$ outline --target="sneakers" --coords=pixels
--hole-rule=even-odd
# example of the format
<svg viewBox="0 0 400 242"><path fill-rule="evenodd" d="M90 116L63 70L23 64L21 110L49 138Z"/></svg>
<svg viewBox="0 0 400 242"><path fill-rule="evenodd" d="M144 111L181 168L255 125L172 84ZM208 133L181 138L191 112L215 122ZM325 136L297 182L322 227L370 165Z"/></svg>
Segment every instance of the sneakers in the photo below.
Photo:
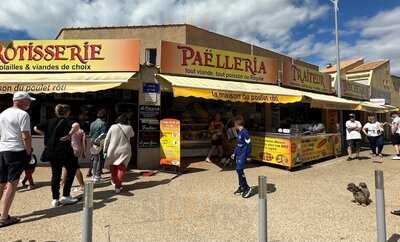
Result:
<svg viewBox="0 0 400 242"><path fill-rule="evenodd" d="M62 197L60 201L63 205L67 205L74 204L78 202L78 199L74 198L70 196L66 197Z"/></svg>
<svg viewBox="0 0 400 242"><path fill-rule="evenodd" d="M60 206L60 204L59 200L55 199L53 201L52 199L51 206L51 207L55 208L59 206Z"/></svg>
<svg viewBox="0 0 400 242"><path fill-rule="evenodd" d="M234 192L234 195L238 196L242 194L243 193L243 189L241 187L237 187L239 188Z"/></svg>
<svg viewBox="0 0 400 242"><path fill-rule="evenodd" d="M103 181L101 177L97 177L93 176L92 180L94 184L97 184L102 182Z"/></svg>
<svg viewBox="0 0 400 242"><path fill-rule="evenodd" d="M122 192L123 188L124 187L119 187L118 189L117 186L115 189L115 193L118 194Z"/></svg>
<svg viewBox="0 0 400 242"><path fill-rule="evenodd" d="M253 188L249 187L244 191L243 190L242 197L245 198L249 198L252 194L252 189Z"/></svg>
<svg viewBox="0 0 400 242"><path fill-rule="evenodd" d="M212 162L210 158L207 157L205 161L209 163L211 163Z"/></svg>
<svg viewBox="0 0 400 242"><path fill-rule="evenodd" d="M396 211L391 211L391 214L398 216L400 216L400 210L394 210Z"/></svg>
<svg viewBox="0 0 400 242"><path fill-rule="evenodd" d="M400 156L396 155L391 158L394 160L400 160Z"/></svg>

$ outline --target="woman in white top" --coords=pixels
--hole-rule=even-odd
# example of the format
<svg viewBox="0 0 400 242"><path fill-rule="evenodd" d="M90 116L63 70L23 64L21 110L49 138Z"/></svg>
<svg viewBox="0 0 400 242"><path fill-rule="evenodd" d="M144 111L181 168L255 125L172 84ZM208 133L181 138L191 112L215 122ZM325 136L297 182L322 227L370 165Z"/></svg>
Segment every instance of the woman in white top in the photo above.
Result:
<svg viewBox="0 0 400 242"><path fill-rule="evenodd" d="M376 120L375 116L371 114L371 115L368 116L368 123L365 124L363 128L363 132L367 137L369 141L370 145L373 155L378 156L382 159L382 152L384 144L383 130L383 124L382 124Z"/></svg>
<svg viewBox="0 0 400 242"><path fill-rule="evenodd" d="M131 146L131 140L134 136L133 128L129 124L129 117L125 114L121 114L117 119L117 123L111 126L106 136L104 144L104 150L106 159L105 162L105 167L109 167L111 174L111 179L115 187L115 192L120 193L122 189L122 182L132 155Z"/></svg>

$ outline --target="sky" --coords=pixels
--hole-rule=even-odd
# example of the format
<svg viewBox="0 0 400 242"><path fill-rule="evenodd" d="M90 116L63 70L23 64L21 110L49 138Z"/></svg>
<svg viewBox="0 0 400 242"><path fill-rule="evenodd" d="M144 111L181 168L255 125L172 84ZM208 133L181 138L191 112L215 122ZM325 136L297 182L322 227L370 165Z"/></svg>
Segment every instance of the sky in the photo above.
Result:
<svg viewBox="0 0 400 242"><path fill-rule="evenodd" d="M15 39L54 39L62 27L110 26L185 23L191 24L263 47L270 49L304 60L322 67L329 63L336 63L334 24L334 13L331 0L68 0L2 0L0 7L0 39L6 40ZM400 0L340 0L339 7L339 22L341 59L346 59L363 57L367 61L382 59L391 59L391 72L400 76Z"/></svg>

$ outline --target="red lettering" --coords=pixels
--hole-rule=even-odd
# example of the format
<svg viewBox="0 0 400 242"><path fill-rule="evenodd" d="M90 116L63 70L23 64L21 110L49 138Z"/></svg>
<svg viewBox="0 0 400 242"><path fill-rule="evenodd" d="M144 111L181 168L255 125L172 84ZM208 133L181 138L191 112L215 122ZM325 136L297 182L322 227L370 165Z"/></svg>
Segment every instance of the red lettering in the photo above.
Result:
<svg viewBox="0 0 400 242"><path fill-rule="evenodd" d="M4 45L0 45L0 59L3 64L8 64L8 62L5 58L5 57L4 53L5 52L5 47L2 46ZM4 52L3 51L3 47L4 49Z"/></svg>
<svg viewBox="0 0 400 242"><path fill-rule="evenodd" d="M104 60L104 58L99 56L101 51L102 47L101 45L92 45L90 46L91 50L91 60Z"/></svg>
<svg viewBox="0 0 400 242"><path fill-rule="evenodd" d="M82 57L80 53L81 51L81 47L77 45L70 45L65 47L70 48L71 52L70 60L75 60L77 58L81 63L86 64L87 62L87 60L86 60Z"/></svg>
<svg viewBox="0 0 400 242"><path fill-rule="evenodd" d="M17 51L12 45L11 47L7 47L5 50L4 56L5 54L5 59L9 61L7 62L14 60L17 55ZM10 51L11 49L12 51L12 55L9 55Z"/></svg>
<svg viewBox="0 0 400 242"><path fill-rule="evenodd" d="M241 58L237 57L234 57L234 69L237 70L243 71L243 69L241 67Z"/></svg>
<svg viewBox="0 0 400 242"><path fill-rule="evenodd" d="M30 42L28 48L28 60L31 61L32 61L33 58L32 54L33 56L33 44L34 43Z"/></svg>
<svg viewBox="0 0 400 242"><path fill-rule="evenodd" d="M196 51L192 65L196 65L196 61L198 64L198 65L202 66L203 65L201 56L200 52Z"/></svg>
<svg viewBox="0 0 400 242"><path fill-rule="evenodd" d="M261 60L260 68L258 73L266 74L266 67L264 62L262 61Z"/></svg>
<svg viewBox="0 0 400 242"><path fill-rule="evenodd" d="M182 50L182 60L181 65L186 66L187 66L187 61L193 58L194 54L194 50L192 48L185 46L178 46L177 48L181 50Z"/></svg>
<svg viewBox="0 0 400 242"><path fill-rule="evenodd" d="M27 49L28 51L28 46L19 46L18 48L20 52L19 55L19 59L20 61L24 60L24 53Z"/></svg>
<svg viewBox="0 0 400 242"><path fill-rule="evenodd" d="M210 67L214 67L213 63L212 65L211 63L213 58L213 54L208 52L205 52L204 54L205 60L204 65Z"/></svg>
<svg viewBox="0 0 400 242"><path fill-rule="evenodd" d="M84 58L86 62L89 58L89 54L88 51L89 53L89 48L88 43L90 42L85 42L84 45Z"/></svg>
<svg viewBox="0 0 400 242"><path fill-rule="evenodd" d="M53 60L54 56L55 56L54 49L55 46L54 45L50 45L45 48L45 52L46 54L45 53L44 59L47 61Z"/></svg>
<svg viewBox="0 0 400 242"><path fill-rule="evenodd" d="M56 45L55 48L54 60L68 60L68 58L67 57L63 57L64 55L65 50L65 46L63 45Z"/></svg>
<svg viewBox="0 0 400 242"><path fill-rule="evenodd" d="M221 65L220 60L220 56L221 58L220 54L217 54L216 57L217 60L216 63L217 61L216 66L218 68L224 68L224 65Z"/></svg>
<svg viewBox="0 0 400 242"><path fill-rule="evenodd" d="M42 51L43 47L42 45L38 45L33 48L33 52L34 54L32 58L34 59L32 60L38 61L42 59L44 54L43 53Z"/></svg>
<svg viewBox="0 0 400 242"><path fill-rule="evenodd" d="M233 69L233 63L230 67L229 64L229 58L230 60L229 56L225 56L225 69Z"/></svg>
<svg viewBox="0 0 400 242"><path fill-rule="evenodd" d="M245 63L245 70L246 72L250 72L252 73L254 72L251 65L251 60L249 59L244 59Z"/></svg>

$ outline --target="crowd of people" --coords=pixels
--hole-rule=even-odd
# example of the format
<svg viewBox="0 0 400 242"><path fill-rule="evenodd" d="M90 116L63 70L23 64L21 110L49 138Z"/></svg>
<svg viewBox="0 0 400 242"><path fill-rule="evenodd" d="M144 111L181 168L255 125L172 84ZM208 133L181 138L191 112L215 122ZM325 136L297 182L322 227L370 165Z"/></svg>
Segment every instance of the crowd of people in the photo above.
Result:
<svg viewBox="0 0 400 242"><path fill-rule="evenodd" d="M347 160L361 159L360 154L360 148L362 141L362 134L364 134L368 140L373 158L376 159L375 162L383 162L383 154L382 154L385 141L384 136L385 132L385 126L390 126L392 141L396 153L392 159L396 160L400 159L400 118L398 112L393 112L391 116L391 122L379 122L376 118L375 114L368 114L368 122L362 125L360 121L356 120L355 114L349 114L349 120L345 123L347 146L348 156Z"/></svg>
<svg viewBox="0 0 400 242"><path fill-rule="evenodd" d="M97 119L90 124L89 140L79 121L75 121L71 116L71 106L64 104L57 104L54 111L55 117L40 123L34 127L33 131L44 136L44 150L40 157L41 161L49 163L51 168L51 179L52 207L77 203L77 199L71 196L71 190L75 177L79 184L78 191L83 191L84 185L83 175L79 166L79 160L88 158L90 165L87 177L91 177L94 183L102 181L102 173L103 167L109 169L111 174L111 182L114 186L115 193L120 193L123 189L122 183L132 156L131 144L135 133L130 124L128 115L124 113L117 118L114 124L108 128L106 122L106 112L103 108L97 112ZM0 115L0 197L2 201L0 213L0 228L20 222L18 218L9 215L10 210L17 188L20 177L25 170L25 176L21 181L22 185L32 190L35 186L33 176L37 160L32 153L32 142L30 118L27 112L31 103L35 99L25 92L16 92L13 96L13 106L3 111ZM232 160L236 165L239 186L234 193L248 199L252 194L252 188L248 185L244 171L246 163L251 152L251 140L249 132L245 128L244 118L232 109L232 116L224 126L221 115L216 114L209 127L209 132L211 139L211 148L205 160L210 162L213 155L217 156L223 164L227 160ZM373 114L368 116L368 121L363 127L354 114L350 114L345 126L348 146L348 160L359 159L360 146L362 139L362 133L366 135L370 145L372 156L379 158L376 162L382 162L384 142L384 129L386 125L390 125L392 134L392 140L397 154L392 159L400 159L400 117L396 111L392 116L391 123L380 123ZM315 124L315 130L323 132L324 126ZM227 144L236 143L228 149L223 146ZM62 185L62 195L59 193Z"/></svg>
<svg viewBox="0 0 400 242"><path fill-rule="evenodd" d="M80 169L78 160L86 158L87 144L89 152L90 168L87 176L92 178L94 182L100 182L103 167L110 169L111 173L111 181L114 186L116 193L120 193L123 189L122 183L127 167L132 155L131 146L132 139L135 135L133 129L129 124L129 118L127 114L122 113L108 130L105 120L106 110L98 110L97 118L90 126L89 139L86 139L86 135L79 122L74 120L71 116L71 106L64 104L58 104L55 108L55 117L40 123L34 127L33 131L44 136L44 150L40 157L41 161L49 163L51 168L51 179L52 207L77 203L77 199L71 196L71 189L76 176L79 186L78 191L82 191L84 187L83 175ZM16 193L20 177L25 170L25 176L21 181L22 185L30 189L34 188L33 174L37 161L33 154L30 115L26 112L30 107L30 103L36 99L25 92L16 92L13 96L13 106L0 113L0 197L2 201L0 215L0 228L20 222L19 218L10 216L9 212ZM60 186L63 186L62 197L60 193Z"/></svg>

